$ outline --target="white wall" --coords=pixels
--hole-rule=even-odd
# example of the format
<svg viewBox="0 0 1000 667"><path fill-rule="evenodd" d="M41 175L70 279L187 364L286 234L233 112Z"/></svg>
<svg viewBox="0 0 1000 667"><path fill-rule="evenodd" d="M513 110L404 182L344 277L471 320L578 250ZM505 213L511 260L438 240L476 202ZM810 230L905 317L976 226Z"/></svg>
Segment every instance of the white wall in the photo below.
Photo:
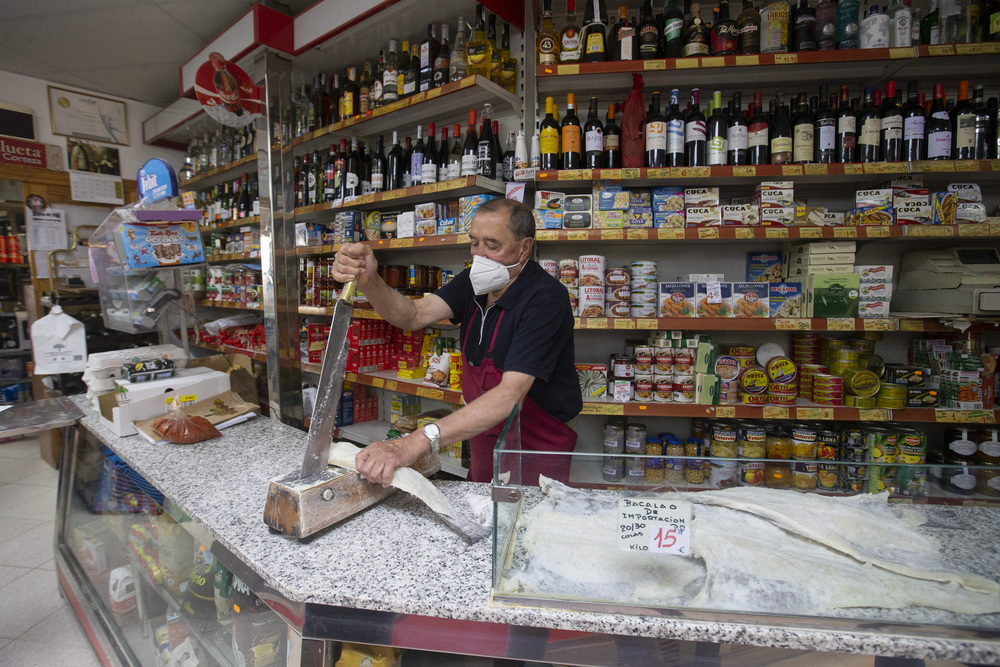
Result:
<svg viewBox="0 0 1000 667"><path fill-rule="evenodd" d="M142 144L142 121L159 111L158 107L109 95L12 73L0 71L0 101L30 108L35 116L36 141L58 146L62 149L64 169L68 163L66 153L66 137L52 135L47 92L47 85L52 85L102 96L126 102L129 137L129 146L112 146L119 151L122 178L134 180L138 170L147 160L155 157L165 159L177 170L183 165L183 152Z"/></svg>

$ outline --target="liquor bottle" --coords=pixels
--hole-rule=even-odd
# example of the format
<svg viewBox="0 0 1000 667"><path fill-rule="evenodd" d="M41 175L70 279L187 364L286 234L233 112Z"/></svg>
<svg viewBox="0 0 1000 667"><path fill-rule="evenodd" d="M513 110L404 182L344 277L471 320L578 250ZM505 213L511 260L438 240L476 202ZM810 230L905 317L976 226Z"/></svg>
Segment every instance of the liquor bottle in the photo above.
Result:
<svg viewBox="0 0 1000 667"><path fill-rule="evenodd" d="M500 81L501 45L497 40L496 25L496 14L491 14L487 19L487 31L486 38L492 47L490 57L488 69L488 77L490 81L499 85Z"/></svg>
<svg viewBox="0 0 1000 667"><path fill-rule="evenodd" d="M478 172L479 156L478 150L479 140L476 128L476 114L475 110L470 110L462 151L461 177L476 176Z"/></svg>
<svg viewBox="0 0 1000 667"><path fill-rule="evenodd" d="M969 84L967 80L958 81L957 94L957 100L950 112L950 116L952 135L952 159L973 159L975 148L975 131L976 113L969 99Z"/></svg>
<svg viewBox="0 0 1000 667"><path fill-rule="evenodd" d="M726 162L731 165L746 165L748 161L748 121L742 110L741 95L738 91L733 94L731 113L728 115L726 131L727 155Z"/></svg>
<svg viewBox="0 0 1000 667"><path fill-rule="evenodd" d="M760 54L761 24L761 17L754 5L754 0L743 0L743 10L737 20L737 53L743 55Z"/></svg>
<svg viewBox="0 0 1000 667"><path fill-rule="evenodd" d="M228 128L223 128L217 132L218 142L218 162L220 166L225 165L232 161L232 156L228 136Z"/></svg>
<svg viewBox="0 0 1000 667"><path fill-rule="evenodd" d="M398 56L397 73L397 87L399 99L403 99L407 96L405 86L410 66L410 44L408 40L403 40L401 49Z"/></svg>
<svg viewBox="0 0 1000 667"><path fill-rule="evenodd" d="M491 105L486 103L481 113L482 121L478 136L477 149L477 174L492 179L497 179L496 168L497 157L496 146L494 139L492 113Z"/></svg>
<svg viewBox="0 0 1000 667"><path fill-rule="evenodd" d="M449 180L460 178L462 175L462 168L464 152L463 148L464 144L461 135L461 128L459 123L455 123L453 129L453 145L448 160L448 176Z"/></svg>
<svg viewBox="0 0 1000 667"><path fill-rule="evenodd" d="M655 91L652 95L650 109L644 124L645 166L653 168L667 167L666 154L666 120L661 112L660 97L660 91Z"/></svg>
<svg viewBox="0 0 1000 667"><path fill-rule="evenodd" d="M859 26L860 33L859 42L860 48L888 48L889 44L889 36L890 28L888 15L881 13L878 5L871 5L868 10L868 14L861 22Z"/></svg>
<svg viewBox="0 0 1000 667"><path fill-rule="evenodd" d="M587 0L584 23L581 34L582 61L587 62L605 62L608 58L607 25L600 0Z"/></svg>
<svg viewBox="0 0 1000 667"><path fill-rule="evenodd" d="M388 161L384 154L384 142L383 135L379 133L376 137L375 148L372 157L371 180L371 187L373 192L381 192L386 189L388 166Z"/></svg>
<svg viewBox="0 0 1000 667"><path fill-rule="evenodd" d="M886 12L889 18L889 47L909 47L911 44L912 30L912 11L908 5L904 4L902 0L891 0Z"/></svg>
<svg viewBox="0 0 1000 667"><path fill-rule="evenodd" d="M991 121L991 116L984 102L984 92L982 84L977 84L974 89L973 96L973 106L976 112L975 137L974 143L975 147L973 159L987 159L991 157L990 148L995 142L993 138L994 132Z"/></svg>
<svg viewBox="0 0 1000 667"><path fill-rule="evenodd" d="M678 89L672 89L670 94L669 109L666 118L667 166L671 167L680 166L685 166L685 117L679 108L680 93Z"/></svg>
<svg viewBox="0 0 1000 667"><path fill-rule="evenodd" d="M709 48L710 36L708 30L700 17L700 4L692 1L691 6L690 21L685 36L683 52L683 57L707 56L709 53Z"/></svg>
<svg viewBox="0 0 1000 667"><path fill-rule="evenodd" d="M627 7L621 6L619 9L619 20L614 28L612 40L613 45L610 60L618 61L627 60L636 60L638 57L638 37L636 32L636 28L629 20L627 16Z"/></svg>
<svg viewBox="0 0 1000 667"><path fill-rule="evenodd" d="M336 121L333 118L334 101L330 94L330 83L325 72L319 75L319 82L318 91L314 95L314 102L317 127L325 127Z"/></svg>
<svg viewBox="0 0 1000 667"><path fill-rule="evenodd" d="M313 84L308 95L306 110L307 115L308 131L313 131L318 127L319 120L317 91L319 87L319 76L313 77Z"/></svg>
<svg viewBox="0 0 1000 667"><path fill-rule="evenodd" d="M323 201L332 202L336 199L337 189L337 185L339 181L339 176L337 168L337 154L335 145L331 143L330 147L328 157L324 165L324 178Z"/></svg>
<svg viewBox="0 0 1000 667"><path fill-rule="evenodd" d="M800 93L798 97L797 111L792 119L793 142L792 153L792 161L801 164L815 163L815 122L808 105L805 93Z"/></svg>
<svg viewBox="0 0 1000 667"><path fill-rule="evenodd" d="M686 165L690 167L707 165L707 136L706 119L699 107L700 97L700 90L696 88L691 90L691 109L684 122L685 159ZM693 2L692 7L696 6Z"/></svg>
<svg viewBox="0 0 1000 667"><path fill-rule="evenodd" d="M441 43L437 40L434 23L429 23L427 27L428 38L420 44L419 55L419 65L418 90L422 92L434 87L434 73L441 50Z"/></svg>
<svg viewBox="0 0 1000 667"><path fill-rule="evenodd" d="M358 83L359 93L359 113L364 114L371 110L371 87L372 79L370 62L365 61L363 65L363 69L361 77Z"/></svg>
<svg viewBox="0 0 1000 667"><path fill-rule="evenodd" d="M896 102L896 90L894 81L888 81L886 85L885 94L881 111L880 130L880 146L881 160L889 162L903 161L903 118L902 111Z"/></svg>
<svg viewBox="0 0 1000 667"><path fill-rule="evenodd" d="M837 103L837 98L835 94L827 95L827 88L825 84L821 88L820 105L814 121L814 160L822 165L836 162L836 129L837 121L834 109Z"/></svg>
<svg viewBox="0 0 1000 667"><path fill-rule="evenodd" d="M840 89L839 99L840 101L837 113L836 147L837 153L836 161L841 163L858 162L857 135L857 116L851 104L849 86L843 85Z"/></svg>
<svg viewBox="0 0 1000 667"><path fill-rule="evenodd" d="M359 149L361 160L361 176L360 191L362 195L372 194L372 153L368 145L363 141L359 141Z"/></svg>
<svg viewBox="0 0 1000 667"><path fill-rule="evenodd" d="M525 139L524 131L520 129L517 131L515 154L515 170L524 170L530 168L530 160Z"/></svg>
<svg viewBox="0 0 1000 667"><path fill-rule="evenodd" d="M603 168L604 133L602 124L598 116L598 101L596 97L591 97L587 120L583 128L584 136L584 167L588 169Z"/></svg>
<svg viewBox="0 0 1000 667"><path fill-rule="evenodd" d="M936 45L941 43L940 18L939 4L937 0L931 0L931 4L929 12L921 21L921 44L928 45Z"/></svg>
<svg viewBox="0 0 1000 667"><path fill-rule="evenodd" d="M728 55L737 53L737 42L738 34L736 21L730 18L729 0L720 0L718 9L719 17L712 27L711 36L711 54L716 55Z"/></svg>
<svg viewBox="0 0 1000 667"><path fill-rule="evenodd" d="M769 125L771 164L786 164L792 162L793 156L793 144L792 127L787 106L785 106L782 91L777 91L776 96L776 104L774 114Z"/></svg>
<svg viewBox="0 0 1000 667"><path fill-rule="evenodd" d="M492 123L492 138L494 150L493 153L495 157L495 178L499 179L501 177L503 166L503 153L504 149L501 145L499 137L500 137L499 121L495 120Z"/></svg>
<svg viewBox="0 0 1000 667"><path fill-rule="evenodd" d="M677 58L683 56L684 34L684 13L678 0L668 0L665 9L663 28L663 58Z"/></svg>
<svg viewBox="0 0 1000 667"><path fill-rule="evenodd" d="M441 26L442 37L438 52L434 59L432 77L432 87L436 88L448 83L450 76L450 61L451 47L449 43L449 28L447 23L443 23Z"/></svg>
<svg viewBox="0 0 1000 667"><path fill-rule="evenodd" d="M511 56L510 49L510 37L509 32L510 28L509 24L505 22L503 26L502 32L500 52L500 86L512 94L516 94L517 68L517 59Z"/></svg>
<svg viewBox="0 0 1000 667"><path fill-rule="evenodd" d="M836 24L835 29L837 49L856 49L860 47L859 36L859 13L860 5L858 0L838 0L836 12Z"/></svg>
<svg viewBox="0 0 1000 667"><path fill-rule="evenodd" d="M344 191L345 199L357 197L362 194L361 187L361 173L362 169L361 156L359 152L357 138L351 140L351 149L347 157L344 179Z"/></svg>
<svg viewBox="0 0 1000 667"><path fill-rule="evenodd" d="M768 115L764 113L762 105L762 94L759 90L754 92L753 111L748 123L748 165L761 165L770 164L770 142L769 135L770 125Z"/></svg>
<svg viewBox="0 0 1000 667"><path fill-rule="evenodd" d="M907 162L925 159L926 154L924 106L919 102L916 81L910 81L907 87L907 103L902 113L903 117L903 144L901 160Z"/></svg>
<svg viewBox="0 0 1000 667"><path fill-rule="evenodd" d="M303 157L303 161L301 170L303 179L303 199L304 205L308 206L318 203L316 196L317 184L316 171L312 160L318 157L318 150L311 155L307 152ZM224 204L223 208L225 218L231 217L231 202L228 189L229 185L227 182L224 197Z"/></svg>
<svg viewBox="0 0 1000 667"><path fill-rule="evenodd" d="M467 76L468 56L468 50L465 30L466 24L463 16L459 16L455 42L449 58L449 81L459 81Z"/></svg>
<svg viewBox="0 0 1000 667"><path fill-rule="evenodd" d="M620 141L621 131L615 120L616 112L616 105L612 104L608 106L606 121L603 128L603 147L602 166L605 168L620 168L622 163Z"/></svg>
<svg viewBox="0 0 1000 667"><path fill-rule="evenodd" d="M240 192L237 209L237 218L246 218L250 216L252 204L250 192L250 183L248 173L244 172L242 179L242 186ZM316 151L317 161L320 152ZM322 199L322 195L320 195L320 200Z"/></svg>
<svg viewBox="0 0 1000 667"><path fill-rule="evenodd" d="M817 4L815 9L816 15L816 24L817 50L831 50L836 49L836 7L837 5L835 0L820 0Z"/></svg>
<svg viewBox="0 0 1000 667"><path fill-rule="evenodd" d="M561 122L560 141L561 149L562 169L578 169L582 167L583 161L583 153L581 143L581 125L576 112L575 95L570 92L567 96L567 111Z"/></svg>
<svg viewBox="0 0 1000 667"><path fill-rule="evenodd" d="M640 12L638 31L639 39L639 59L654 59L659 57L659 45L660 35L659 28L654 19L652 9L651 0L644 0Z"/></svg>
<svg viewBox="0 0 1000 667"><path fill-rule="evenodd" d="M858 129L857 144L859 162L868 163L880 161L881 157L880 135L881 119L881 114L874 101L873 87L867 86L864 91L861 113L858 117Z"/></svg>
<svg viewBox="0 0 1000 667"><path fill-rule="evenodd" d="M294 206L299 207L304 206L304 192L302 164L303 159L297 156L293 158L293 172L294 194ZM209 220L214 220L215 218L213 211L215 198L213 188L213 195L210 199L210 213L208 216Z"/></svg>
<svg viewBox="0 0 1000 667"><path fill-rule="evenodd" d="M385 190L394 190L402 188L404 179L404 158L403 151L399 143L398 135L398 131L394 130L392 134L392 140L393 144L387 156L386 177L386 181Z"/></svg>
<svg viewBox="0 0 1000 667"><path fill-rule="evenodd" d="M412 174L411 181L413 185L418 185L436 182L437 178L436 166L437 152L434 138L435 126L431 122L428 128L427 143L422 140L420 125L417 131L417 141L411 154L411 162L410 169ZM425 175L429 175L432 180L425 180Z"/></svg>
<svg viewBox="0 0 1000 667"><path fill-rule="evenodd" d="M404 138L403 149L403 157L402 161L403 171L403 179L402 188L409 188L413 183L413 176L411 170L413 146L411 141L411 137L408 136Z"/></svg>
<svg viewBox="0 0 1000 667"><path fill-rule="evenodd" d="M816 10L808 5L808 0L799 0L799 4L795 9L793 22L791 30L791 51L812 51L817 50L817 19Z"/></svg>
<svg viewBox="0 0 1000 667"><path fill-rule="evenodd" d="M546 170L559 169L560 149L560 128L555 119L555 106L553 98L546 97L546 114L541 123L538 134L540 138L540 168Z"/></svg>
<svg viewBox="0 0 1000 667"><path fill-rule="evenodd" d="M311 169L313 174L310 180L310 185L312 189L309 195L312 204L317 204L323 202L325 197L324 171L324 167L319 150L314 150L312 154ZM234 199L234 209L236 202Z"/></svg>
<svg viewBox="0 0 1000 667"><path fill-rule="evenodd" d="M356 82L356 67L347 67L347 79L343 86L341 97L342 101L341 108L343 112L343 117L346 118L358 115L360 112L360 99L358 86Z"/></svg>
<svg viewBox="0 0 1000 667"><path fill-rule="evenodd" d="M500 174L503 182L513 182L515 166L516 144L515 132L509 131L501 162L502 166Z"/></svg>
<svg viewBox="0 0 1000 667"><path fill-rule="evenodd" d="M311 172L311 167L309 163L310 158L310 154L306 152L301 158L297 182L296 197L296 207L306 206L310 204L309 197L309 175ZM229 216L228 195L228 183L223 187L223 194L221 195L220 204L224 204L219 211L225 211L224 216Z"/></svg>
<svg viewBox="0 0 1000 667"><path fill-rule="evenodd" d="M539 65L556 65L560 58L560 34L554 29L551 8L551 0L544 0L542 26L538 33L536 40L536 56Z"/></svg>
<svg viewBox="0 0 1000 667"><path fill-rule="evenodd" d="M448 180L452 177L449 174L449 165L451 153L451 148L449 144L449 132L447 127L442 127L440 143L436 159L437 173L437 179L439 182Z"/></svg>
<svg viewBox="0 0 1000 667"><path fill-rule="evenodd" d="M397 44L395 40L389 40L389 52L383 72L382 89L382 101L387 104L397 101L400 97L398 83L398 58L396 50Z"/></svg>
<svg viewBox="0 0 1000 667"><path fill-rule="evenodd" d="M707 165L727 165L728 151L728 145L727 140L729 115L722 105L722 91L713 91L711 111L707 121Z"/></svg>
<svg viewBox="0 0 1000 667"><path fill-rule="evenodd" d="M532 136L529 156L530 168L537 170L541 168L541 152L540 129L540 121L536 119L535 130Z"/></svg>
<svg viewBox="0 0 1000 667"><path fill-rule="evenodd" d="M493 43L486 38L483 6L477 3L476 10L476 22L472 37L469 41L467 47L467 76L481 76L488 79L492 59Z"/></svg>
<svg viewBox="0 0 1000 667"><path fill-rule="evenodd" d="M566 63L575 63L580 61L582 56L582 49L580 37L580 28L577 22L577 17L575 5L575 0L567 0L567 14L565 23L560 33L559 51L558 54L559 62Z"/></svg>
<svg viewBox="0 0 1000 667"><path fill-rule="evenodd" d="M789 7L786 0L770 0L761 12L761 53L783 53L788 51L789 15Z"/></svg>
<svg viewBox="0 0 1000 667"><path fill-rule="evenodd" d="M384 71L386 64L386 59L384 50L380 50L377 68L372 74L372 79L369 88L369 110L373 110L381 106L383 102L383 83Z"/></svg>

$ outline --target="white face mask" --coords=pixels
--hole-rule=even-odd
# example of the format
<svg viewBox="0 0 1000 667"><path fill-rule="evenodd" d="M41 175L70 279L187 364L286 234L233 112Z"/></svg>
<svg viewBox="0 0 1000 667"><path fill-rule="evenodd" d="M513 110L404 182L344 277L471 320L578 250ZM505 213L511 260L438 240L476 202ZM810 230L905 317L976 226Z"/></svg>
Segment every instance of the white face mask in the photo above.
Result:
<svg viewBox="0 0 1000 667"><path fill-rule="evenodd" d="M502 287L512 280L507 269L519 266L522 263L515 263L507 266L483 256L475 255L469 275L475 295L485 295Z"/></svg>

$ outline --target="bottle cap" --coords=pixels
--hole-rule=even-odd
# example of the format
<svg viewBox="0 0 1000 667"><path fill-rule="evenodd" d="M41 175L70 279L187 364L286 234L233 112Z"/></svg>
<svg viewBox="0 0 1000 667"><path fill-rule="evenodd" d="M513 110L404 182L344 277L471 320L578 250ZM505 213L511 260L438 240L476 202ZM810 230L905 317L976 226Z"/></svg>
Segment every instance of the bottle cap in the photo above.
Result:
<svg viewBox="0 0 1000 667"><path fill-rule="evenodd" d="M567 96L567 104L570 105L575 105L575 95L572 93L568 93ZM569 1L572 2L572 0Z"/></svg>

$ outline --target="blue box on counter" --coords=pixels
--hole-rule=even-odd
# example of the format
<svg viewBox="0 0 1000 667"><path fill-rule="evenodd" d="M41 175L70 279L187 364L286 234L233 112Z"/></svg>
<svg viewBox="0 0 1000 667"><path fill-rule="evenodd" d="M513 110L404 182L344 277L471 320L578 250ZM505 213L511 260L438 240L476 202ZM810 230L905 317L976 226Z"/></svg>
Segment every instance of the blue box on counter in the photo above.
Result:
<svg viewBox="0 0 1000 667"><path fill-rule="evenodd" d="M130 211L135 222L123 222L117 226L117 251L123 255L117 259L131 269L140 268L178 266L205 262L204 251L199 225L202 215L201 211L179 210L175 211Z"/></svg>

